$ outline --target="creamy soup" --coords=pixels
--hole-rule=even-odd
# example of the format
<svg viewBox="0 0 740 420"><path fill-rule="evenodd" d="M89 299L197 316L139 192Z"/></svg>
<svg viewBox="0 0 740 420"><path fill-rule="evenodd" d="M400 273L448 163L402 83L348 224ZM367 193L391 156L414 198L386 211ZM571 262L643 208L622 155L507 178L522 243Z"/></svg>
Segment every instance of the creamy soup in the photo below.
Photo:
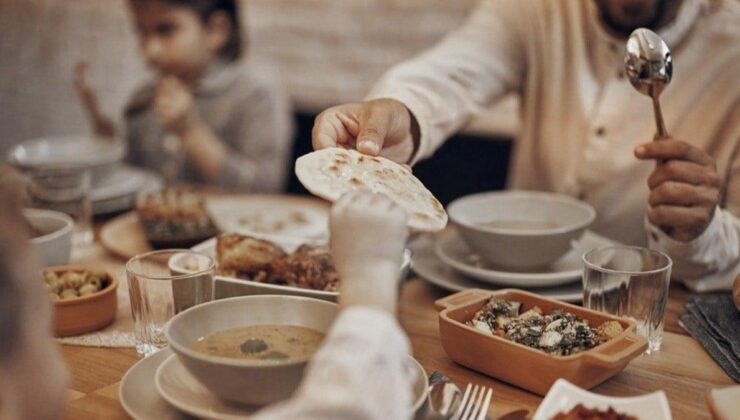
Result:
<svg viewBox="0 0 740 420"><path fill-rule="evenodd" d="M210 355L224 357L255 360L281 360L286 361L307 359L317 350L324 337L323 333L306 327L286 325L254 325L250 326L225 330L208 335L198 340L192 348L196 351Z"/></svg>
<svg viewBox="0 0 740 420"><path fill-rule="evenodd" d="M521 219L498 219L488 222L479 223L478 226L484 227L517 230L541 230L558 228L564 225L554 220L529 219L531 220Z"/></svg>

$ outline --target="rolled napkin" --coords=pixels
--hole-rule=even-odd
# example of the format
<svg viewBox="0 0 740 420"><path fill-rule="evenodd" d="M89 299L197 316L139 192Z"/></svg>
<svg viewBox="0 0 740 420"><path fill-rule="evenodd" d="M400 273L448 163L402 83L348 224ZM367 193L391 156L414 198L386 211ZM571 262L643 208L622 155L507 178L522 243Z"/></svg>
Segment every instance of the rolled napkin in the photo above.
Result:
<svg viewBox="0 0 740 420"><path fill-rule="evenodd" d="M740 382L740 314L735 307L732 296L727 294L709 295L692 297L687 304L685 312L679 317L679 324L700 343L713 358L735 382Z"/></svg>

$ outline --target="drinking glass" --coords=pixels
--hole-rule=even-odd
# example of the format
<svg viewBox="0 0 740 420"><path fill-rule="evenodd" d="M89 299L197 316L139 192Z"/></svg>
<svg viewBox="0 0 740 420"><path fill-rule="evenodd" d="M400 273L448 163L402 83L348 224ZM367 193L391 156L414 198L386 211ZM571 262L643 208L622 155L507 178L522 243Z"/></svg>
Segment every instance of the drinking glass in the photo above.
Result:
<svg viewBox="0 0 740 420"><path fill-rule="evenodd" d="M661 252L640 247L622 246L610 246L592 250L584 254L583 290L584 288L583 303L585 307L632 319L637 323L637 333L648 339L648 354L658 351L661 346L664 322L664 313L667 300L672 262L670 258Z"/></svg>
<svg viewBox="0 0 740 420"><path fill-rule="evenodd" d="M190 250L170 249L150 252L136 256L128 261L126 266L137 353L142 357L146 357L165 347L167 343L164 333L164 326L174 315L192 306L212 300L213 294L213 279L215 264L213 258Z"/></svg>
<svg viewBox="0 0 740 420"><path fill-rule="evenodd" d="M69 168L33 168L26 173L30 181L28 189L32 207L59 211L68 214L74 221L73 244L78 245L89 244L93 241L92 218L90 195L91 176L89 171L83 169Z"/></svg>

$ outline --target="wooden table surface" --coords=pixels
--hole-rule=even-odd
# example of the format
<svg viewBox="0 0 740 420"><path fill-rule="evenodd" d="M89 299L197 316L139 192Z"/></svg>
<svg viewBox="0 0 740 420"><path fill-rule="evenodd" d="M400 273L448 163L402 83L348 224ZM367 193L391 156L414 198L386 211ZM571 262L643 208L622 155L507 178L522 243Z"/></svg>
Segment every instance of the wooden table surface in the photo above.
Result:
<svg viewBox="0 0 740 420"><path fill-rule="evenodd" d="M617 396L635 396L663 389L668 397L674 420L709 418L705 395L706 389L734 384L731 380L694 339L684 333L677 323L677 318L690 294L683 286L672 286L666 313L666 331L661 352L637 358L621 373L593 390L598 393ZM411 339L414 355L429 373L435 370L442 371L460 385L470 382L494 387L494 398L489 412L493 419L514 409L527 408L532 415L541 401L541 397L477 373L454 363L447 356L441 346L438 333L437 313L433 306L434 300L449 294L415 277L405 285L401 297L399 311L401 323ZM118 349L69 346L61 347L72 374L67 419L107 419L128 418L118 401L118 389L121 378L130 367L139 360L134 349ZM123 265L123 261L116 259L96 244L75 262L94 263L108 268Z"/></svg>

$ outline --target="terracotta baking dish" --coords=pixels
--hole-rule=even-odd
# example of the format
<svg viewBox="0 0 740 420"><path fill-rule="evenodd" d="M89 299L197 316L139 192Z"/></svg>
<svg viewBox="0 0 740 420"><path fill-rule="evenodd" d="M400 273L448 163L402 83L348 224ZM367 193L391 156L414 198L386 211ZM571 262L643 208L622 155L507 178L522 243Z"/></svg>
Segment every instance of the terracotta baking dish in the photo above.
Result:
<svg viewBox="0 0 740 420"><path fill-rule="evenodd" d="M449 357L459 364L538 394L545 395L556 380L562 378L585 389L590 389L620 372L630 361L644 352L647 347L647 340L635 333L635 323L629 320L539 296L535 294L515 289L504 289L493 292L477 289L469 289L436 301L435 304L439 311L439 326L442 345ZM590 350L567 356L551 356L544 352L492 335L479 331L472 327L465 325L487 301L492 296L522 302L521 313L536 305L548 314L554 309L561 308L589 321L590 326L597 326L606 321L617 320L626 330L613 339Z"/></svg>
<svg viewBox="0 0 740 420"><path fill-rule="evenodd" d="M117 298L116 293L118 284L117 277L106 271L108 283L103 289L91 295L67 300L55 301L54 332L55 336L60 337L76 335L98 330L112 323L115 319L117 311ZM58 266L46 268L58 273L68 271L80 271L92 268L84 266L73 265L69 266Z"/></svg>

